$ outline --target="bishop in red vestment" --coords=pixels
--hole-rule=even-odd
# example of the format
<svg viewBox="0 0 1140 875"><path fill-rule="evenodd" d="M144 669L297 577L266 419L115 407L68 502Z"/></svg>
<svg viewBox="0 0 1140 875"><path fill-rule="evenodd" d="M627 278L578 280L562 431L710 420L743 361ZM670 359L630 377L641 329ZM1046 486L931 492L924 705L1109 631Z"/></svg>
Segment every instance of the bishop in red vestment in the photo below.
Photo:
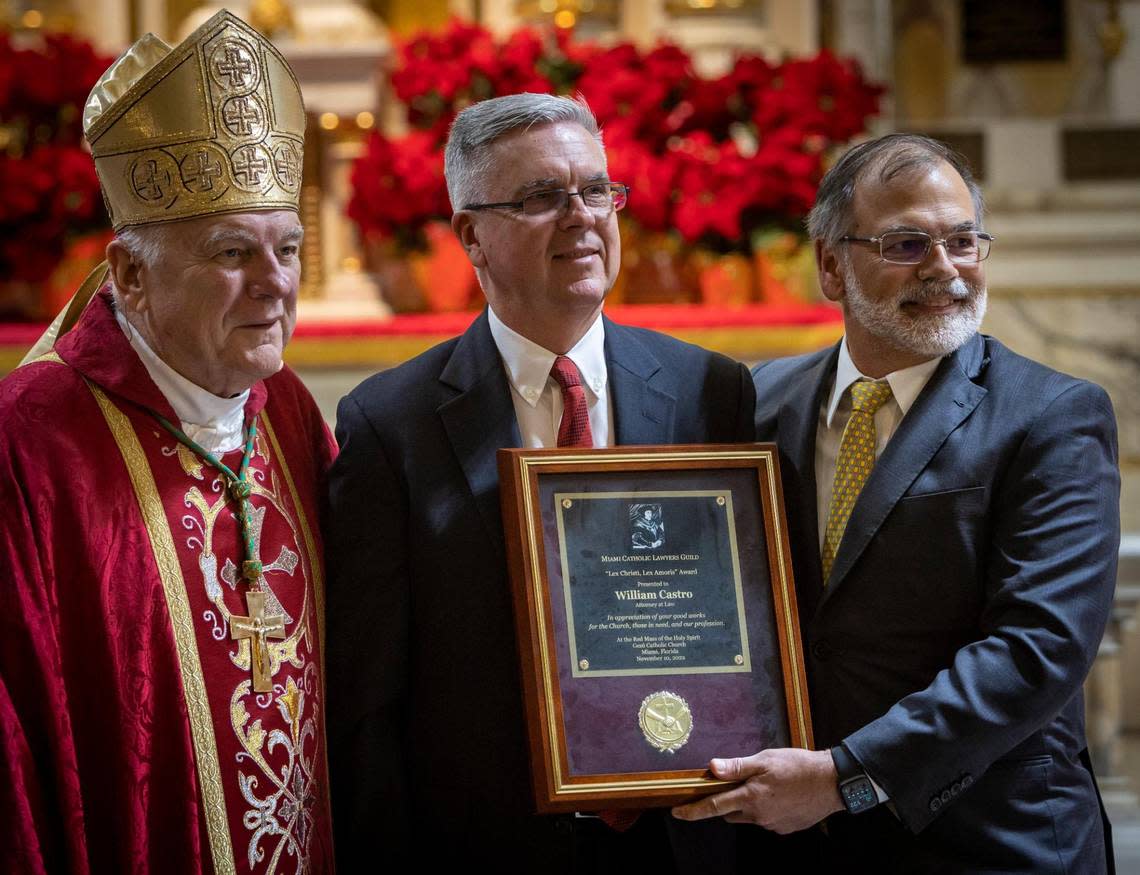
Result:
<svg viewBox="0 0 1140 875"><path fill-rule="evenodd" d="M268 42L229 13L219 13L177 49L142 40L107 74L121 86L93 94L85 124L118 236L108 248L109 281L51 348L0 381L0 870L7 872L260 873L331 872L333 859L324 728L323 577L319 512L325 474L336 450L314 401L280 357L294 325L300 270L295 168L304 116L289 68ZM169 109L179 88L188 94L181 114L155 115L150 99ZM269 175L252 186L248 148ZM155 149L155 144L187 137L186 130L203 139ZM228 112L241 105L258 116Z"/></svg>

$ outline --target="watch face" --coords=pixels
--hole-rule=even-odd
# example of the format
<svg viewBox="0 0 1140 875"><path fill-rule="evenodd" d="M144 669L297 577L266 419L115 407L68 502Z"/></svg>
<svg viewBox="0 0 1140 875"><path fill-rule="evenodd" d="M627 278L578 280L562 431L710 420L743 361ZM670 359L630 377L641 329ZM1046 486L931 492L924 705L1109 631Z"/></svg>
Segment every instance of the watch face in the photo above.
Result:
<svg viewBox="0 0 1140 875"><path fill-rule="evenodd" d="M864 776L849 780L840 785L840 791L842 799L848 812L852 814L856 814L874 807L878 804L877 794L870 779Z"/></svg>

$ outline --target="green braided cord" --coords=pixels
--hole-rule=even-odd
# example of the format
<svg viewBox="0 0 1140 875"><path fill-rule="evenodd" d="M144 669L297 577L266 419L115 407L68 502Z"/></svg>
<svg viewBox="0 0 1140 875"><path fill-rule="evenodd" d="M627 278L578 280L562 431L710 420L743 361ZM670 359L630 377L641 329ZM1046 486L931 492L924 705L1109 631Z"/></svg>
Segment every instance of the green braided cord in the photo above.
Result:
<svg viewBox="0 0 1140 875"><path fill-rule="evenodd" d="M258 585L262 571L261 563L255 560L255 552L251 522L252 518L252 508L249 498L252 491L248 478L248 468L254 448L256 433L256 415L250 420L245 447L237 481L244 488L240 490L241 511L239 515L245 547L245 562L243 562L243 577L252 585Z"/></svg>
<svg viewBox="0 0 1140 875"><path fill-rule="evenodd" d="M154 411L149 411L160 423L170 433L180 442L212 466L224 474L230 482L237 482L244 479L245 468L248 464L250 448L251 444L247 442L245 454L242 464L242 478L237 475L219 459L188 437L182 430L175 426L160 414Z"/></svg>
<svg viewBox="0 0 1140 875"><path fill-rule="evenodd" d="M227 489L239 504L239 517L245 548L245 560L242 565L244 578L252 585L257 585L262 573L262 564L256 560L252 528L252 508L249 498L253 489L248 479L248 470L255 443L256 431L256 415L250 420L241 465L237 475L217 457L203 448L156 411L148 410L168 432L195 454L220 472L227 481Z"/></svg>

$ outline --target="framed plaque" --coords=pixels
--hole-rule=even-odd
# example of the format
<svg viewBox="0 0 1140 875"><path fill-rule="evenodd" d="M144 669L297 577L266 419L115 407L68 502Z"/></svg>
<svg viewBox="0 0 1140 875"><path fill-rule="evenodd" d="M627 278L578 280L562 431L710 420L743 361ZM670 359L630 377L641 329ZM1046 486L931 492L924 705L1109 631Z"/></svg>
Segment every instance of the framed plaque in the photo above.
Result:
<svg viewBox="0 0 1140 875"><path fill-rule="evenodd" d="M536 804L540 812L667 806L705 795L725 785L706 770L711 757L747 756L770 747L812 747L810 716L777 455L774 444L715 445L558 450L503 449L498 452L503 517L515 610Z"/></svg>

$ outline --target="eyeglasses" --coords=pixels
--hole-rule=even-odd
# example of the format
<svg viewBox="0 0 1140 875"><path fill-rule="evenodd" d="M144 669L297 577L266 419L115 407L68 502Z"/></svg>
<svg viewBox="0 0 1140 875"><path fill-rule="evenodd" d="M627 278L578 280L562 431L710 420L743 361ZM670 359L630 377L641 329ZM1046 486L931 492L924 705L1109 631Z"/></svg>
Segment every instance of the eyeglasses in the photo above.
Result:
<svg viewBox="0 0 1140 875"><path fill-rule="evenodd" d="M957 264L974 264L984 260L989 256L993 236L987 233L975 231L960 231L949 235L945 238L935 239L923 232L889 232L877 237L866 237L846 236L840 238L840 242L857 242L878 244L881 258L888 263L914 265L924 261L934 245L944 244L950 262Z"/></svg>
<svg viewBox="0 0 1140 875"><path fill-rule="evenodd" d="M628 202L630 189L627 185L611 182L589 184L574 192L563 189L553 189L535 192L516 202L505 202L478 204L466 204L462 210L507 209L519 210L526 215L540 217L563 214L568 209L570 197L577 196L581 198L585 206L597 215L604 216L613 211L621 210Z"/></svg>

